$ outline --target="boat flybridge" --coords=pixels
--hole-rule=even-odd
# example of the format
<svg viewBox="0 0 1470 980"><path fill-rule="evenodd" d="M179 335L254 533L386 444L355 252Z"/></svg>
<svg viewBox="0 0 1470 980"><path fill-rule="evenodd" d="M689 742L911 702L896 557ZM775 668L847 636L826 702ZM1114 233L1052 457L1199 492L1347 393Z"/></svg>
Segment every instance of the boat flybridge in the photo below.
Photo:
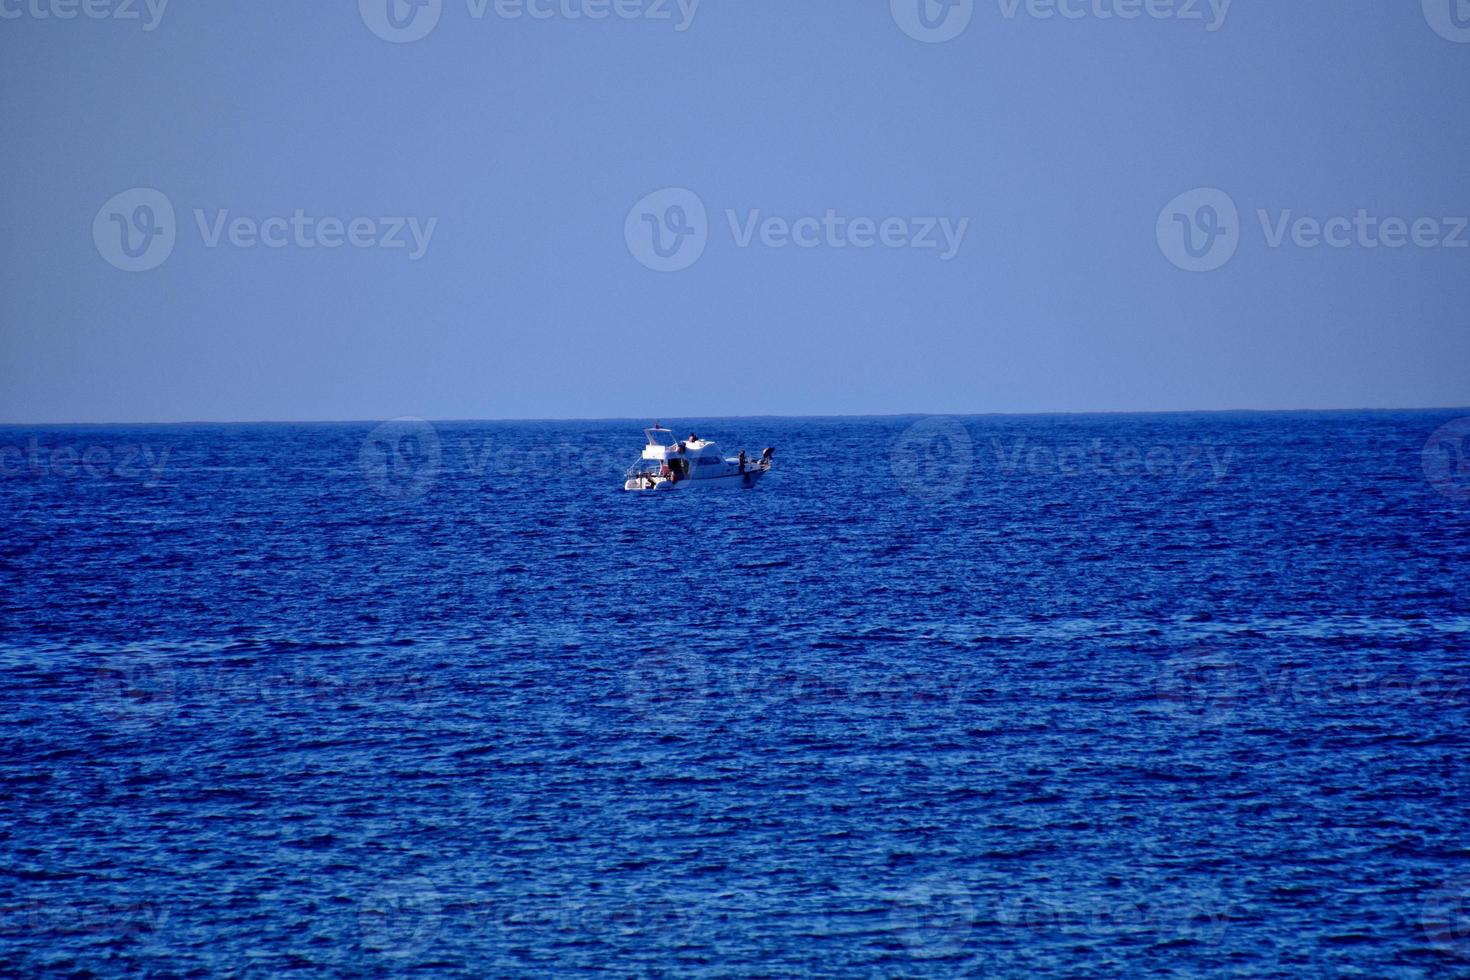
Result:
<svg viewBox="0 0 1470 980"><path fill-rule="evenodd" d="M644 430L647 440L640 459L629 468L625 476L624 489L631 491L726 487L752 488L771 468L774 449L766 448L758 460L750 461L743 450L735 457L723 458L716 444L692 434L685 440L677 440L672 431L657 425Z"/></svg>

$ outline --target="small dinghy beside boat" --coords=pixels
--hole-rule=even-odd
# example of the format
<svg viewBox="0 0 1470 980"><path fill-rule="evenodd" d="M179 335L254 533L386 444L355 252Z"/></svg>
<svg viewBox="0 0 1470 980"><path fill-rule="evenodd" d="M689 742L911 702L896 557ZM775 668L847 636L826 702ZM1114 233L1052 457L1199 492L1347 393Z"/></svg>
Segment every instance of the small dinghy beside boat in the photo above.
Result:
<svg viewBox="0 0 1470 980"><path fill-rule="evenodd" d="M647 441L640 458L625 473L624 489L630 491L662 491L690 488L752 488L771 468L774 449L767 447L758 460L750 461L743 450L735 457L722 457L718 445L692 434L686 440L676 440L672 431L657 425L645 430Z"/></svg>

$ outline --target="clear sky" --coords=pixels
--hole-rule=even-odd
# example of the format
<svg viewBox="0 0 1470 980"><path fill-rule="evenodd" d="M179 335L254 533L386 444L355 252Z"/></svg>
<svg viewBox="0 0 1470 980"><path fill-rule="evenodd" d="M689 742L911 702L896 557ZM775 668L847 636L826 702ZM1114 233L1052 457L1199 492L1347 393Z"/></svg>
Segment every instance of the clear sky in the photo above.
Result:
<svg viewBox="0 0 1470 980"><path fill-rule="evenodd" d="M0 154L6 233L0 237L0 422L686 416L1470 405L1470 246L1470 159L1470 10L1439 0L1346 4L1236 0L1220 18L1220 0L1065 0L1054 2L899 0L701 0L564 0L337 0L249 3L125 0L0 0Z"/></svg>

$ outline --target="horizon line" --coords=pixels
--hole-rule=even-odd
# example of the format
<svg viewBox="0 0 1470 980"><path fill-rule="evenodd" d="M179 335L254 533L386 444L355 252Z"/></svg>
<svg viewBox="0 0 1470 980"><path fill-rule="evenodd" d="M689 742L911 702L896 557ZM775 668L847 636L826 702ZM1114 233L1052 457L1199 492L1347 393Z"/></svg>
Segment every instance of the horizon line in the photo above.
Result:
<svg viewBox="0 0 1470 980"><path fill-rule="evenodd" d="M888 419L921 418L1050 417L1113 415L1181 415L1362 413L1470 411L1470 405L1446 405L1441 406L1270 408L1177 409L1121 409L965 412L903 412L826 414L676 415L666 415L659 418L707 421L781 419ZM433 424L541 422L631 422L656 417L650 416L583 416L547 417L430 418L418 416L398 416L383 418L253 419L193 419L134 421L0 421L0 428L105 426L276 425L376 425L394 421L421 421Z"/></svg>

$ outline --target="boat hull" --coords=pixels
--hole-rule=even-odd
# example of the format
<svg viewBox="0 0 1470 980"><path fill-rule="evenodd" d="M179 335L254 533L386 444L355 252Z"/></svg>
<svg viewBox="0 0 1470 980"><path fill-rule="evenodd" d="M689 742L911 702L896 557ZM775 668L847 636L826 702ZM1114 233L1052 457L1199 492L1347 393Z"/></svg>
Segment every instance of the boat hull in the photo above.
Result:
<svg viewBox="0 0 1470 980"><path fill-rule="evenodd" d="M753 468L741 473L703 478L690 478L674 481L661 477L633 477L625 481L624 489L628 491L653 492L693 489L753 489L769 470Z"/></svg>

